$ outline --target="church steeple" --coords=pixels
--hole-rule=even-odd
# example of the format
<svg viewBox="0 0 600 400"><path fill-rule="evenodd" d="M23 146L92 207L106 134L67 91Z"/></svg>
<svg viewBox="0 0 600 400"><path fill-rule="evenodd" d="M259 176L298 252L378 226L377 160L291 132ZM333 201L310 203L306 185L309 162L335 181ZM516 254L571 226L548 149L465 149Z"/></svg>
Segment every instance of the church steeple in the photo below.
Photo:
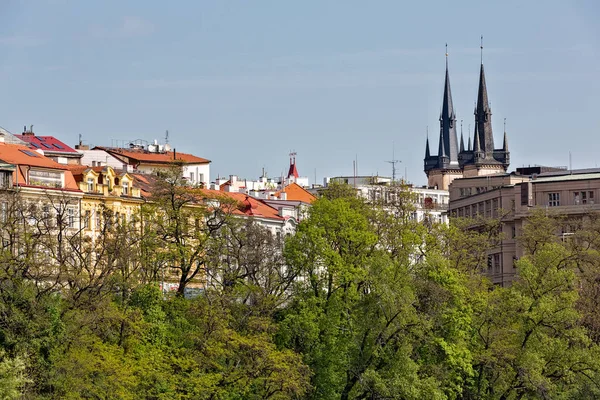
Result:
<svg viewBox="0 0 600 400"><path fill-rule="evenodd" d="M504 131L503 146L503 150L504 152L508 152L508 142L506 130L506 118L504 118Z"/></svg>
<svg viewBox="0 0 600 400"><path fill-rule="evenodd" d="M426 145L425 155L425 159L426 161L429 157L430 159L430 154L429 139L427 134Z"/></svg>
<svg viewBox="0 0 600 400"><path fill-rule="evenodd" d="M491 120L491 110L489 104L486 83L483 63L481 63L477 101L475 112L475 118L476 130L479 135L479 139L481 146L481 150L487 153L492 153L494 150L494 143Z"/></svg>
<svg viewBox="0 0 600 400"><path fill-rule="evenodd" d="M450 83L448 64L448 59L447 44L446 46L446 64L444 90L443 99L442 110L440 118L440 141L443 141L443 147L440 142L440 149L444 149L444 155L448 157L450 164L458 164L458 143L456 131L456 117L453 105ZM438 155L442 156L441 151Z"/></svg>

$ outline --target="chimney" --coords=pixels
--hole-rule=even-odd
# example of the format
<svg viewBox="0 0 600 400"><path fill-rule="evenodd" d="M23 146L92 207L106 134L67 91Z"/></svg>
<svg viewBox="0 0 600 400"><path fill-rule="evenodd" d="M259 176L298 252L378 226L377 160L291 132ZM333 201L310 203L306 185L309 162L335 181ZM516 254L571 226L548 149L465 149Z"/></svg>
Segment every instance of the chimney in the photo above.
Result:
<svg viewBox="0 0 600 400"><path fill-rule="evenodd" d="M26 136L34 136L33 129L33 125L30 125L30 129L28 131L26 126L24 126L23 135Z"/></svg>

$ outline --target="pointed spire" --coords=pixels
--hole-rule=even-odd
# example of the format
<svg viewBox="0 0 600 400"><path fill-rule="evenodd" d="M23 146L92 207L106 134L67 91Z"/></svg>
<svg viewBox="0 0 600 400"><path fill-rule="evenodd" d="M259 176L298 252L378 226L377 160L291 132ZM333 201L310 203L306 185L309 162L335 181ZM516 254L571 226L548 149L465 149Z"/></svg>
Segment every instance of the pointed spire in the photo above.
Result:
<svg viewBox="0 0 600 400"><path fill-rule="evenodd" d="M430 151L429 142L428 131L428 127L427 130L426 146L425 155L425 159L426 161L429 157L430 159Z"/></svg>
<svg viewBox="0 0 600 400"><path fill-rule="evenodd" d="M508 152L508 143L506 129L506 118L504 118L504 131L503 146L503 150L506 152Z"/></svg>
<svg viewBox="0 0 600 400"><path fill-rule="evenodd" d="M450 163L458 164L458 143L455 124L456 120L456 116L454 111L451 91L448 64L448 49L446 43L446 48L445 59L446 63L444 89L442 108L440 118L440 141L444 141L443 146L440 142L440 149L444 151L437 154L441 155L448 156Z"/></svg>
<svg viewBox="0 0 600 400"><path fill-rule="evenodd" d="M478 131L480 143L482 147L482 151L489 152L493 152L494 148L494 143L491 120L491 111L489 105L484 69L484 67L481 63L477 103L475 113L476 130Z"/></svg>
<svg viewBox="0 0 600 400"><path fill-rule="evenodd" d="M461 118L461 126L460 143L460 153L464 152L465 150L464 145L463 128L463 121Z"/></svg>
<svg viewBox="0 0 600 400"><path fill-rule="evenodd" d="M481 148L479 134L477 130L477 125L475 125L474 144L474 146L473 151L476 153L480 152L483 150Z"/></svg>
<svg viewBox="0 0 600 400"><path fill-rule="evenodd" d="M438 157L445 157L447 156L445 144L445 140L443 130L441 127L440 132L440 137L438 153Z"/></svg>

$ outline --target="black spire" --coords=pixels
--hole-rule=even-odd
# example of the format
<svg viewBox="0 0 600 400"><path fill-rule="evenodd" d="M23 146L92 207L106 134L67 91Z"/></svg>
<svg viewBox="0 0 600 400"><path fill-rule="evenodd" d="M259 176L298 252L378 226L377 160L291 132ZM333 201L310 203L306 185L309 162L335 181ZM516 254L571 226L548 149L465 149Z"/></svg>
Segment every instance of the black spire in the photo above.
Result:
<svg viewBox="0 0 600 400"><path fill-rule="evenodd" d="M443 147L440 142L440 149L444 149L444 154L439 153L439 156L444 155L448 157L451 164L458 164L458 143L456 131L456 116L454 111L450 85L450 82L448 66L448 54L446 51L446 62L445 79L443 99L442 110L440 118L440 141L444 140Z"/></svg>
<svg viewBox="0 0 600 400"><path fill-rule="evenodd" d="M504 118L504 131L503 146L503 150L504 152L508 152L508 143L506 129L506 118Z"/></svg>
<svg viewBox="0 0 600 400"><path fill-rule="evenodd" d="M494 143L491 120L491 110L489 104L485 78L484 67L481 63L477 103L475 114L475 118L476 130L479 135L479 139L482 151L489 153L494 152Z"/></svg>
<svg viewBox="0 0 600 400"><path fill-rule="evenodd" d="M430 157L430 152L429 143L428 134L427 136L426 142L425 159L431 158Z"/></svg>
<svg viewBox="0 0 600 400"><path fill-rule="evenodd" d="M475 128L474 140L473 151L476 153L478 153L482 151L481 145L480 142L480 137L477 129L477 125L476 123Z"/></svg>

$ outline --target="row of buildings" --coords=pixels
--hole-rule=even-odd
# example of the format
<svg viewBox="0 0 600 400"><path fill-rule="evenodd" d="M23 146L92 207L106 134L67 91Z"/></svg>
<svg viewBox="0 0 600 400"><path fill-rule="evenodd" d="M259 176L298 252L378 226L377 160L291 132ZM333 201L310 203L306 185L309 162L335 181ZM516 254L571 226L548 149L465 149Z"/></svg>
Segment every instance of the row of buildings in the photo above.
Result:
<svg viewBox="0 0 600 400"><path fill-rule="evenodd" d="M238 185L233 175L227 182L215 185L210 183L210 160L174 150L167 144L132 142L125 147L95 147L91 149L80 142L74 148L54 137L36 135L31 127L17 136L4 129L0 130L0 184L5 193L17 193L31 203L36 203L40 209L53 208L48 204L60 202L66 210L69 228L94 236L101 225L103 210L109 209L115 219L130 220L139 210L142 204L151 198L156 172L170 168L176 162L182 166L183 177L186 184L199 189L209 197L217 195L230 198L239 205L235 213L241 217L251 217L274 233L291 233L301 219L305 209L316 198L294 180L298 177L294 161L290 175L283 180L247 190Z"/></svg>

